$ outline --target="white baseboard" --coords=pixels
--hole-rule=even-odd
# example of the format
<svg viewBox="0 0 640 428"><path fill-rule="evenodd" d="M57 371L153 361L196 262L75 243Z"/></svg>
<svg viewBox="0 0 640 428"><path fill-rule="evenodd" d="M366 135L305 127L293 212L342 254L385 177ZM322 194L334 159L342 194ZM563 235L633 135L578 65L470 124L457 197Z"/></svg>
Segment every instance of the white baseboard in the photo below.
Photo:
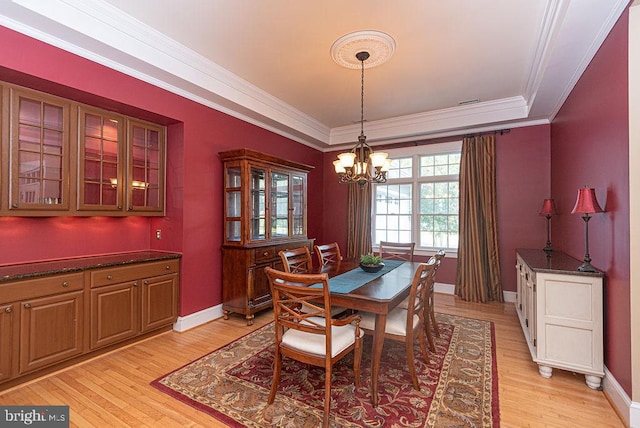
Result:
<svg viewBox="0 0 640 428"><path fill-rule="evenodd" d="M515 303L516 301L517 293L512 291L503 291L503 297L505 302Z"/></svg>
<svg viewBox="0 0 640 428"><path fill-rule="evenodd" d="M179 332L183 332L190 329L214 320L223 316L222 305L217 305L183 317L179 317L173 326L173 330Z"/></svg>
<svg viewBox="0 0 640 428"><path fill-rule="evenodd" d="M604 370L605 374L602 385L604 391L612 404L623 418L625 425L631 428L640 428L640 403L631 401L631 399L617 381L610 371L605 366Z"/></svg>
<svg viewBox="0 0 640 428"><path fill-rule="evenodd" d="M455 292L455 285L451 284L440 283L436 282L434 285L434 292L453 295Z"/></svg>
<svg viewBox="0 0 640 428"><path fill-rule="evenodd" d="M436 282L434 287L434 291L439 293L452 295L455 294L455 285L453 284L438 283ZM516 292L508 291L503 291L504 302L512 302L512 303L516 302L516 298L517 294Z"/></svg>

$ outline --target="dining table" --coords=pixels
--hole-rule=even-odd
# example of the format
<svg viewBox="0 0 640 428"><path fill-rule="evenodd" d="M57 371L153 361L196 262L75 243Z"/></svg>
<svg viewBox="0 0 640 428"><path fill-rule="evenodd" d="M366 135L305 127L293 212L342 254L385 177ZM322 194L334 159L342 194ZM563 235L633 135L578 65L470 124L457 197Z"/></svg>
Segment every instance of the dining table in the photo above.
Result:
<svg viewBox="0 0 640 428"><path fill-rule="evenodd" d="M406 298L409 296L412 280L419 263L394 260L383 260L385 267L379 273L366 273L359 266L359 261L343 260L337 263L328 264L314 269L314 273L327 273L329 277L329 286L332 306L338 306L357 311L365 311L375 314L375 326L372 344L371 357L371 401L374 406L378 406L378 387L377 382L384 341L387 315Z"/></svg>

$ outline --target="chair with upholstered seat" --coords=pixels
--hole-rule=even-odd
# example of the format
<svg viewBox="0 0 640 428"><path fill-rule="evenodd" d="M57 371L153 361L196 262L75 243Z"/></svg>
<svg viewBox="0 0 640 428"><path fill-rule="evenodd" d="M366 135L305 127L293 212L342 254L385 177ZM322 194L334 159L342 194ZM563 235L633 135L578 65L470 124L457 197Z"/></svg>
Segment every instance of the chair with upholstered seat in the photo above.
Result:
<svg viewBox="0 0 640 428"><path fill-rule="evenodd" d="M269 279L272 295L275 320L275 352L273 382L268 400L269 404L273 403L278 387L283 356L308 364L325 368L325 388L323 426L328 428L330 415L332 370L334 364L352 351L354 351L354 366L355 386L359 387L360 367L363 333L359 327L360 315L352 315L339 319L332 319L330 312L331 302L327 274L296 274L283 272L267 267L265 271Z"/></svg>
<svg viewBox="0 0 640 428"><path fill-rule="evenodd" d="M281 251L278 253L282 261L284 271L288 273L308 273L312 271L312 259L308 247L302 247L293 249Z"/></svg>
<svg viewBox="0 0 640 428"><path fill-rule="evenodd" d="M405 343L408 367L414 388L420 390L415 368L414 355L414 342L417 337L425 361L429 363L424 331L426 312L425 308L430 277L434 272L435 260L428 263L423 263L418 266L413 278L408 301L414 303L407 308L397 307L387 315L385 330L385 338ZM368 334L374 334L376 314L362 311L358 313L362 316L360 327Z"/></svg>
<svg viewBox="0 0 640 428"><path fill-rule="evenodd" d="M436 350L435 343L431 332L432 326L438 338L440 334L437 322L435 318L434 299L433 297L435 281L435 277L441 260L446 254L444 250L439 250L436 254L429 259L428 264L434 264L433 272L429 279L429 287L427 294L425 309L426 312L424 317L425 321L425 334L429 345L429 349L434 353ZM402 308L407 309L409 305L409 296L397 306Z"/></svg>
<svg viewBox="0 0 640 428"><path fill-rule="evenodd" d="M340 249L337 243L333 241L333 243L322 245L315 245L314 250L317 256L320 266L332 263L337 263L343 259L340 252Z"/></svg>
<svg viewBox="0 0 640 428"><path fill-rule="evenodd" d="M380 241L379 248L379 255L384 259L394 259L408 261L413 261L413 256L414 252L415 244L414 242L406 243L400 243L384 241Z"/></svg>
<svg viewBox="0 0 640 428"><path fill-rule="evenodd" d="M307 247L301 247L296 249L281 251L280 250L279 255L282 261L284 271L288 273L297 273L299 274L312 272L312 259ZM331 308L331 313L332 317L337 317L347 310L343 307L335 306ZM302 310L306 310L305 306Z"/></svg>

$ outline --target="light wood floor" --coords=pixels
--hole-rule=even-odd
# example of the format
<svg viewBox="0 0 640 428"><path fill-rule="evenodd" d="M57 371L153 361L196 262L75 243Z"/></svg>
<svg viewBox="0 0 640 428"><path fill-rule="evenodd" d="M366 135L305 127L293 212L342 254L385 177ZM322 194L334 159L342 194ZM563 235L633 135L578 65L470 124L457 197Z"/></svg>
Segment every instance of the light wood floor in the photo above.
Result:
<svg viewBox="0 0 640 428"><path fill-rule="evenodd" d="M225 426L213 418L158 391L149 385L151 381L235 339L272 320L272 311L265 311L257 316L255 326L248 327L242 317L234 316L227 320L219 319L184 333L168 332L31 382L0 393L0 405L70 405L71 426L86 427L217 427ZM551 427L556 428L581 427L625 427L602 391L595 391L587 387L582 375L555 370L551 379L541 378L529 355L513 304L475 304L461 301L453 296L436 294L436 311L492 321L495 323L501 427Z"/></svg>

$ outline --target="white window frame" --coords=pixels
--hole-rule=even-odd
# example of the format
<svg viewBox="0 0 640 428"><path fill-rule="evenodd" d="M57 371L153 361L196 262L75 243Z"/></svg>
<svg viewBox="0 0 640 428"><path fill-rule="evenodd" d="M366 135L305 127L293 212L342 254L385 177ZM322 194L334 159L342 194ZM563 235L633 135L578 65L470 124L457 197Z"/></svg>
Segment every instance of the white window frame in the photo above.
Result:
<svg viewBox="0 0 640 428"><path fill-rule="evenodd" d="M385 150L390 158L412 157L412 178L389 179L386 184L412 184L412 226L411 224L412 241L416 243L414 254L418 255L429 256L433 255L439 248L419 247L419 240L420 226L419 219L420 195L419 191L420 183L438 181L440 180L430 180L423 177L419 177L419 156L424 155L432 155L455 152L461 152L462 145L462 141L455 141L451 142L427 144L401 148ZM376 193L376 186L375 183L372 187L372 209L371 213L372 235L372 242L375 251L377 247L375 223L376 207L375 201ZM457 257L457 248L447 248L447 257Z"/></svg>

